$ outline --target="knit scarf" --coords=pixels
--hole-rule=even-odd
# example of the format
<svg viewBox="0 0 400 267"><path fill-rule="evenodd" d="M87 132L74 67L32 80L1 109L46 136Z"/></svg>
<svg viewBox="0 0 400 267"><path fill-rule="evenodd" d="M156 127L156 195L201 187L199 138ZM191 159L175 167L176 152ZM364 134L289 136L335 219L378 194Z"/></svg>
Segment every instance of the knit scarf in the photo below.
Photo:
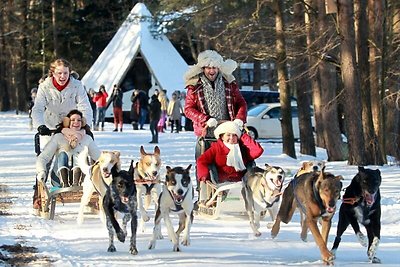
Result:
<svg viewBox="0 0 400 267"><path fill-rule="evenodd" d="M224 145L228 148L230 149L230 150L227 156L227 163L226 161L227 166L229 166L234 167L236 171L241 171L246 169L246 167L244 164L242 157L242 155L239 144L233 144L225 143L224 141Z"/></svg>
<svg viewBox="0 0 400 267"><path fill-rule="evenodd" d="M77 144L81 141L85 134L85 130L83 129L82 129L78 131L68 128L63 128L62 131L61 131L64 136L70 145L72 149L76 148Z"/></svg>
<svg viewBox="0 0 400 267"><path fill-rule="evenodd" d="M214 89L211 83L204 74L200 74L200 78L202 82L205 101L205 109L208 114L209 115L214 118L218 121L225 120L229 120L229 117L226 100L225 85L221 74L218 75L214 82ZM207 136L213 136L213 129L208 129Z"/></svg>

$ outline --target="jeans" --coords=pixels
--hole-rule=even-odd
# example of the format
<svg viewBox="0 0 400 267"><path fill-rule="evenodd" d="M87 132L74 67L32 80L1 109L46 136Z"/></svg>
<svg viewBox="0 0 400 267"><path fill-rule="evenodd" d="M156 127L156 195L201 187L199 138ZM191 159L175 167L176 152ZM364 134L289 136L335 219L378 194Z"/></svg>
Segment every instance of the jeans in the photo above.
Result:
<svg viewBox="0 0 400 267"><path fill-rule="evenodd" d="M52 171L51 176L51 184L54 186L61 186L60 179L61 178L60 175L59 170L62 168L68 168L69 164L68 164L69 159L67 153L65 152L61 152L55 157L54 158L54 162Z"/></svg>
<svg viewBox="0 0 400 267"><path fill-rule="evenodd" d="M101 121L101 126L103 129L104 125L105 117L106 107L98 107L97 109L98 115L97 125L98 127Z"/></svg>
<svg viewBox="0 0 400 267"><path fill-rule="evenodd" d="M141 129L142 128L143 128L144 123L145 124L148 112L148 110L143 108L141 108L140 111L140 117L138 122Z"/></svg>

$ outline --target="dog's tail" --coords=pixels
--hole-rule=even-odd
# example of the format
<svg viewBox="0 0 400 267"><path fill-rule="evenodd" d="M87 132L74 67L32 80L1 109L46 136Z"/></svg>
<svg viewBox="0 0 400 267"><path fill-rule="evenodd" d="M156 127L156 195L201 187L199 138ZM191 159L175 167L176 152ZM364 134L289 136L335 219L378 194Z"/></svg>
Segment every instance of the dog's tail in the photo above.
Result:
<svg viewBox="0 0 400 267"><path fill-rule="evenodd" d="M90 177L90 169L91 169L89 164L88 163L88 148L86 145L83 150L79 153L77 163L82 172L88 177Z"/></svg>
<svg viewBox="0 0 400 267"><path fill-rule="evenodd" d="M290 182L289 184L283 192L282 201L280 208L278 212L278 216L280 217L281 221L287 224L291 219L292 214L291 211L293 205L295 200L294 197L294 187L293 182Z"/></svg>

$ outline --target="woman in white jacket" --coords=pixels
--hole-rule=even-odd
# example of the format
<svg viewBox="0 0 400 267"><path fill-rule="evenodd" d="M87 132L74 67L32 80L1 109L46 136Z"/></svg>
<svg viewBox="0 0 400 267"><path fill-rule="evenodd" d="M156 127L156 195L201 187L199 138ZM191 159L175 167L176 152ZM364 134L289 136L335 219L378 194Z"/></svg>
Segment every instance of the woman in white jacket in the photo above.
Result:
<svg viewBox="0 0 400 267"><path fill-rule="evenodd" d="M81 172L78 166L76 166L78 153L79 154L87 145L91 159L96 160L99 158L101 152L91 137L87 135L85 129L86 121L80 111L72 109L58 126L55 134L51 138L44 148L42 152L38 157L36 163L37 179L45 181L47 176L47 170L46 166L55 155L55 158L51 179L52 185L66 187L72 185L78 185L81 179ZM72 177L69 176L70 171L72 171Z"/></svg>
<svg viewBox="0 0 400 267"><path fill-rule="evenodd" d="M71 75L72 65L64 59L58 59L51 63L48 76L39 86L32 112L32 118L34 127L37 127L40 134L43 135L51 135L50 129L54 129L68 113L71 109L76 109L82 112L84 117L90 122L92 121L93 115L92 109L86 92L81 82Z"/></svg>

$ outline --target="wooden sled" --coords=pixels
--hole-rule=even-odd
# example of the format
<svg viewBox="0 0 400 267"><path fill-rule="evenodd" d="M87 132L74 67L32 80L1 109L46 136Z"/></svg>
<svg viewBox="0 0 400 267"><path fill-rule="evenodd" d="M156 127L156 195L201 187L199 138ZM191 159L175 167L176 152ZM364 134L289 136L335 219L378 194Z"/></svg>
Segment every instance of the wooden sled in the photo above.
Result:
<svg viewBox="0 0 400 267"><path fill-rule="evenodd" d="M39 201L39 207L36 211L37 215L46 219L53 220L55 216L55 212L56 204L59 203L65 204L66 203L80 203L83 192L83 187L79 185L49 189L47 185L42 181L38 181L36 178L35 194ZM98 205L98 201L99 197L96 191L92 196L90 201L88 205L91 213L98 213L99 208ZM40 137L38 133L34 136L35 147L35 151L38 156L40 153ZM72 175L71 171L69 175ZM83 182L83 178L81 182Z"/></svg>
<svg viewBox="0 0 400 267"><path fill-rule="evenodd" d="M60 188L53 190L49 190L47 186L41 181L37 183L38 189L38 196L40 199L40 203L38 211L38 215L43 218L53 220L55 216L55 209L57 203L62 203L63 205L67 203L80 203L83 192L82 191L82 186L75 186ZM90 207L90 213L97 213L99 209L98 204L98 194L94 193L92 196L88 206Z"/></svg>
<svg viewBox="0 0 400 267"><path fill-rule="evenodd" d="M227 182L218 184L208 181L206 182L207 190L207 195L209 198L205 204L199 204L198 215L200 215L210 219L217 219L222 216L228 214L239 215L241 216L246 214L245 210L244 201L241 192L243 186L243 182Z"/></svg>

